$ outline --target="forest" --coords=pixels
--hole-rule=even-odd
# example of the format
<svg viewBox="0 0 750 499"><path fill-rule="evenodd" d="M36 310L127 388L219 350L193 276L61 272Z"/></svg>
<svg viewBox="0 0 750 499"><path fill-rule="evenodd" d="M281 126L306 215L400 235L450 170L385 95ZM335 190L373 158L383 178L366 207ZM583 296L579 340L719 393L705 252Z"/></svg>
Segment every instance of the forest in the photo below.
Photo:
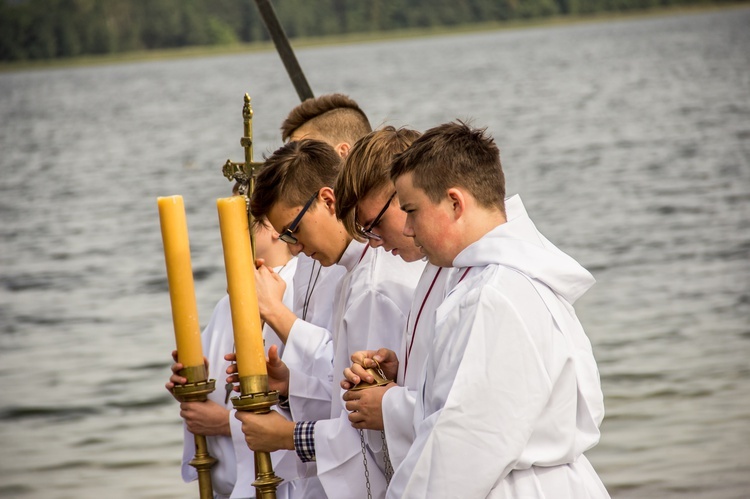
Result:
<svg viewBox="0 0 750 499"><path fill-rule="evenodd" d="M269 40L254 0L0 0L0 61L26 61L121 53L192 46L228 45ZM558 16L583 16L606 12L640 11L676 5L715 4L705 0L272 0L273 5L281 23L290 39L391 31L415 28L455 27L477 23L501 22Z"/></svg>

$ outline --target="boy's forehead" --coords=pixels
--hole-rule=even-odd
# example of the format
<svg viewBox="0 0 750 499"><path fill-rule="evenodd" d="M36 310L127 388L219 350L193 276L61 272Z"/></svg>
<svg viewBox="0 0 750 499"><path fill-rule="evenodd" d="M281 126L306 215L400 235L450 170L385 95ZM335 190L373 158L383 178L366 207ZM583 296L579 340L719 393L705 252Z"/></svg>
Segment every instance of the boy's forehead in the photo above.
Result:
<svg viewBox="0 0 750 499"><path fill-rule="evenodd" d="M267 220L277 232L280 228L283 228L290 224L298 212L302 209L302 205L290 204L282 200L280 200L271 205L268 211L266 218Z"/></svg>
<svg viewBox="0 0 750 499"><path fill-rule="evenodd" d="M384 199L390 196L390 192L387 196L384 192L377 191L379 192L371 192L360 198L357 203L356 210L358 221L359 222L366 225L380 210L383 207Z"/></svg>
<svg viewBox="0 0 750 499"><path fill-rule="evenodd" d="M410 172L402 175L396 178L394 184L397 192L400 199L403 199L404 195L408 194L414 191L416 188L413 183L413 174Z"/></svg>

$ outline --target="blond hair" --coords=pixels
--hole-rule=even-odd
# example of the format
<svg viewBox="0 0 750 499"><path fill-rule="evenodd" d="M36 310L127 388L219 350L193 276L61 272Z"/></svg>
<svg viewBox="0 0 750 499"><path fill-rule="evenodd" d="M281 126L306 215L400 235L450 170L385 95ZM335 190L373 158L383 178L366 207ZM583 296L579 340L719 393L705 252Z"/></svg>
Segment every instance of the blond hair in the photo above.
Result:
<svg viewBox="0 0 750 499"><path fill-rule="evenodd" d="M342 222L348 233L357 240L364 241L363 235L356 228L356 206L359 200L372 193L376 193L393 184L390 180L390 170L392 161L395 156L408 148L421 135L417 131L406 128L397 129L392 126L387 126L366 135L354 144L341 167L334 186L334 190L336 197L336 215Z"/></svg>

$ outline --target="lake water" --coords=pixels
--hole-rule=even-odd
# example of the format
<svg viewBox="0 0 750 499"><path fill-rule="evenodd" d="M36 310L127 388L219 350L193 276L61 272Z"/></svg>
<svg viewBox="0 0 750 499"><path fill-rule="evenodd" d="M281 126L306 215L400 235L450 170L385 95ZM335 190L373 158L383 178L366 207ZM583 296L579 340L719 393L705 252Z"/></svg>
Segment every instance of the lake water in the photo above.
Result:
<svg viewBox="0 0 750 499"><path fill-rule="evenodd" d="M592 271L599 282L577 305L600 366L607 411L600 444L588 454L614 498L674 498L736 499L750 496L750 7L711 12L307 49L297 53L316 95L338 91L352 95L376 124L408 125L421 129L462 117L488 128L500 145L510 193L519 192L541 231ZM201 324L205 323L226 286L214 199L228 195L231 185L219 173L225 159L241 160L242 102L245 91L253 97L256 159L280 146L278 126L298 100L275 52L0 74L0 496L10 498L159 498L198 497L196 484L183 485L179 473L182 434L177 404L164 389L174 343L155 197L180 193L186 200Z"/></svg>

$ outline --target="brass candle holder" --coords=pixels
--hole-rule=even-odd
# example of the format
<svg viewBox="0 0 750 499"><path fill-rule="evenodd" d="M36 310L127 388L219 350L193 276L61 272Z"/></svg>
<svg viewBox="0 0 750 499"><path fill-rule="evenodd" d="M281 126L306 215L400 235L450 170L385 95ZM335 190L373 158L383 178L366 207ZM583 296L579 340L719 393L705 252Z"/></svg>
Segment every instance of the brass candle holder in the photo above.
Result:
<svg viewBox="0 0 750 499"><path fill-rule="evenodd" d="M181 402L202 402L207 400L207 396L215 390L215 380L209 380L206 365L187 367L179 371L179 375L187 378L187 383L183 385L176 385L173 389L174 396ZM206 436L194 434L195 448L194 458L188 463L197 470L198 476L200 499L213 499L213 493L210 469L217 461L208 451Z"/></svg>
<svg viewBox="0 0 750 499"><path fill-rule="evenodd" d="M278 391L270 390L267 375L251 375L240 378L240 385L241 395L232 399L233 406L236 410L252 412L256 414L262 414L269 413L272 407L277 404L279 400ZM256 479L252 484L256 489L256 495L258 499L276 499L276 489L284 480L274 474L270 453L254 451Z"/></svg>
<svg viewBox="0 0 750 499"><path fill-rule="evenodd" d="M263 164L253 161L253 129L252 125L253 113L250 96L246 93L243 100L242 114L243 118L243 135L239 141L244 150L244 162L235 162L228 159L222 168L223 175L230 181L235 181L239 183L238 194L245 196L248 203L254 189L254 175L255 169ZM264 414L270 412L271 408L278 403L278 392L269 390L268 375L253 375L240 378L240 384L241 396L231 399L236 410L252 412L258 414ZM256 479L252 484L256 489L258 499L275 499L277 486L284 480L274 474L270 453L266 452L254 452L255 462ZM254 258L255 248L254 232L250 230L251 248ZM248 225L251 229L253 225L252 216L248 208Z"/></svg>

